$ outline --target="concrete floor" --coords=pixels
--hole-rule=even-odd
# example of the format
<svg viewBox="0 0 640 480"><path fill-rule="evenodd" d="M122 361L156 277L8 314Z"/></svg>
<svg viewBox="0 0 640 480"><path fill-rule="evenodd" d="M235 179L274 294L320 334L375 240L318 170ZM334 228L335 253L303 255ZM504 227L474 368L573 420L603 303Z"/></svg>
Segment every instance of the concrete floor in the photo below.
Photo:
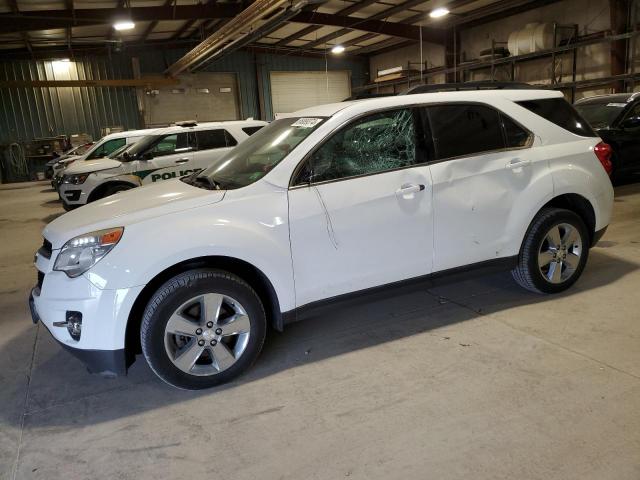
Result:
<svg viewBox="0 0 640 480"><path fill-rule="evenodd" d="M126 377L111 380L89 375L78 361L58 347L44 328L31 324L26 303L29 288L34 284L33 253L41 244L41 228L62 211L54 193L43 183L0 186L0 478L85 479L89 478L162 479L217 477L231 479L281 479L392 478L415 479L640 479L640 183L617 188L614 220L606 236L593 251L583 278L568 293L552 297L535 296L518 288L505 273L426 290L421 289L290 326L283 334L272 334L257 365L240 380L218 389L197 393L174 390L155 378L141 357Z"/></svg>

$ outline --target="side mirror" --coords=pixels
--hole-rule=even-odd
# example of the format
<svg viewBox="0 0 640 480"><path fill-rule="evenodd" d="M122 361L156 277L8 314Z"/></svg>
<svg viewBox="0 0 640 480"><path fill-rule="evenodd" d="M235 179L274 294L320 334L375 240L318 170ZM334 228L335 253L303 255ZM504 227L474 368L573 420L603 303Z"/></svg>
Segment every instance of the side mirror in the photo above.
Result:
<svg viewBox="0 0 640 480"><path fill-rule="evenodd" d="M149 151L146 152L141 155L141 160L148 161L153 159L154 158L152 153Z"/></svg>
<svg viewBox="0 0 640 480"><path fill-rule="evenodd" d="M640 129L640 117L636 116L632 117L630 117L624 120L620 125L621 129L626 130L631 130Z"/></svg>

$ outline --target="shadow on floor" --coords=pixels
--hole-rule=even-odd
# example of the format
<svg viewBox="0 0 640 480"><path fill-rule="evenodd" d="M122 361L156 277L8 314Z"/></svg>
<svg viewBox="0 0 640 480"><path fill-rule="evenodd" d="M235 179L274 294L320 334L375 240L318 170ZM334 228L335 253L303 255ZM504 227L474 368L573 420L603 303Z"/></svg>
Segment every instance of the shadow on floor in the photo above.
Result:
<svg viewBox="0 0 640 480"><path fill-rule="evenodd" d="M65 213L65 211L59 211L61 212L54 213L42 218L42 222L45 224L47 224L51 222Z"/></svg>
<svg viewBox="0 0 640 480"><path fill-rule="evenodd" d="M292 368L444 327L475 318L482 314L497 312L523 305L552 302L559 298L595 289L616 281L640 267L610 255L601 249L593 249L587 268L578 283L567 292L556 296L536 295L523 290L513 282L508 272L440 285L424 284L378 296L365 302L355 302L315 313L312 317L287 327L283 333L271 332L261 356L254 367L238 380L224 386L200 392L188 392L175 389L159 381L148 368L143 357L139 356L126 377L108 379L86 373L81 363L59 347L42 325L38 325L38 337L30 388L27 419L34 415L46 416L48 425L70 425L76 423L76 416L57 409L55 415L48 415L47 409L64 405L92 409L90 415L83 415L83 421L99 423L198 398L215 396L220 391L236 388ZM0 350L0 358L25 357L26 344L33 345L33 330L26 328L24 332ZM26 378L3 380L4 397L22 405ZM0 412L0 422L14 425L17 419L14 408L2 408ZM97 401L109 394L109 402ZM28 318L25 297L25 319Z"/></svg>

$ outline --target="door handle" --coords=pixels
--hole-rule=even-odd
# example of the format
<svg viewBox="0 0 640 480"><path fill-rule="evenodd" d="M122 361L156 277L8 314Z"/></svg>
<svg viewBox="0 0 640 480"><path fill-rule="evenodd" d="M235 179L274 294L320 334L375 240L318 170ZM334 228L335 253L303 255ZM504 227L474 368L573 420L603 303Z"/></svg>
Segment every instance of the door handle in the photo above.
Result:
<svg viewBox="0 0 640 480"><path fill-rule="evenodd" d="M396 195L400 196L404 196L419 192L425 190L425 185L423 184L404 184L397 190L396 191Z"/></svg>
<svg viewBox="0 0 640 480"><path fill-rule="evenodd" d="M522 167L530 164L532 162L529 160L522 160L518 158L514 158L504 167L508 169L513 169Z"/></svg>
<svg viewBox="0 0 640 480"><path fill-rule="evenodd" d="M187 158L182 158L175 161L176 164L180 164L188 162L191 159Z"/></svg>

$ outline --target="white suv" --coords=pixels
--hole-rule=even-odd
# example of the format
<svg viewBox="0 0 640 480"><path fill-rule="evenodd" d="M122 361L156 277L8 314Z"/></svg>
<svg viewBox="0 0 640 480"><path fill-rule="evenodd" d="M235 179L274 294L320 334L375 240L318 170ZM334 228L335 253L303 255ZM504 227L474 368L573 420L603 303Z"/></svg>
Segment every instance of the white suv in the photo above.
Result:
<svg viewBox="0 0 640 480"><path fill-rule="evenodd" d="M212 122L199 124L192 122L183 122L175 126L146 131L146 135L127 148L123 146L123 150L114 152L117 156L105 156L88 161L74 163L65 170L58 189L64 208L68 210L122 191L143 185L180 177L206 168L238 144L267 124L265 121L246 120L244 121Z"/></svg>
<svg viewBox="0 0 640 480"><path fill-rule="evenodd" d="M103 137L82 154L69 156L61 159L52 166L53 174L51 182L54 189L58 188L61 182L65 169L75 162L87 160L94 160L111 155L114 151L118 150L127 145L131 145L137 141L150 133L154 129L143 129L141 130L132 130L113 133Z"/></svg>
<svg viewBox="0 0 640 480"><path fill-rule="evenodd" d="M140 349L156 375L174 386L190 389L207 388L238 376L259 356L269 323L279 330L319 305L403 282L479 267L498 265L512 270L517 283L530 290L550 294L571 287L584 269L591 246L602 236L611 218L613 190L605 169L610 151L558 92L531 90L501 90L408 95L326 105L306 109L273 122L203 172L101 200L56 219L44 229L44 244L37 254L38 283L30 299L34 321L40 320L59 342L87 363L91 371L124 373Z"/></svg>

